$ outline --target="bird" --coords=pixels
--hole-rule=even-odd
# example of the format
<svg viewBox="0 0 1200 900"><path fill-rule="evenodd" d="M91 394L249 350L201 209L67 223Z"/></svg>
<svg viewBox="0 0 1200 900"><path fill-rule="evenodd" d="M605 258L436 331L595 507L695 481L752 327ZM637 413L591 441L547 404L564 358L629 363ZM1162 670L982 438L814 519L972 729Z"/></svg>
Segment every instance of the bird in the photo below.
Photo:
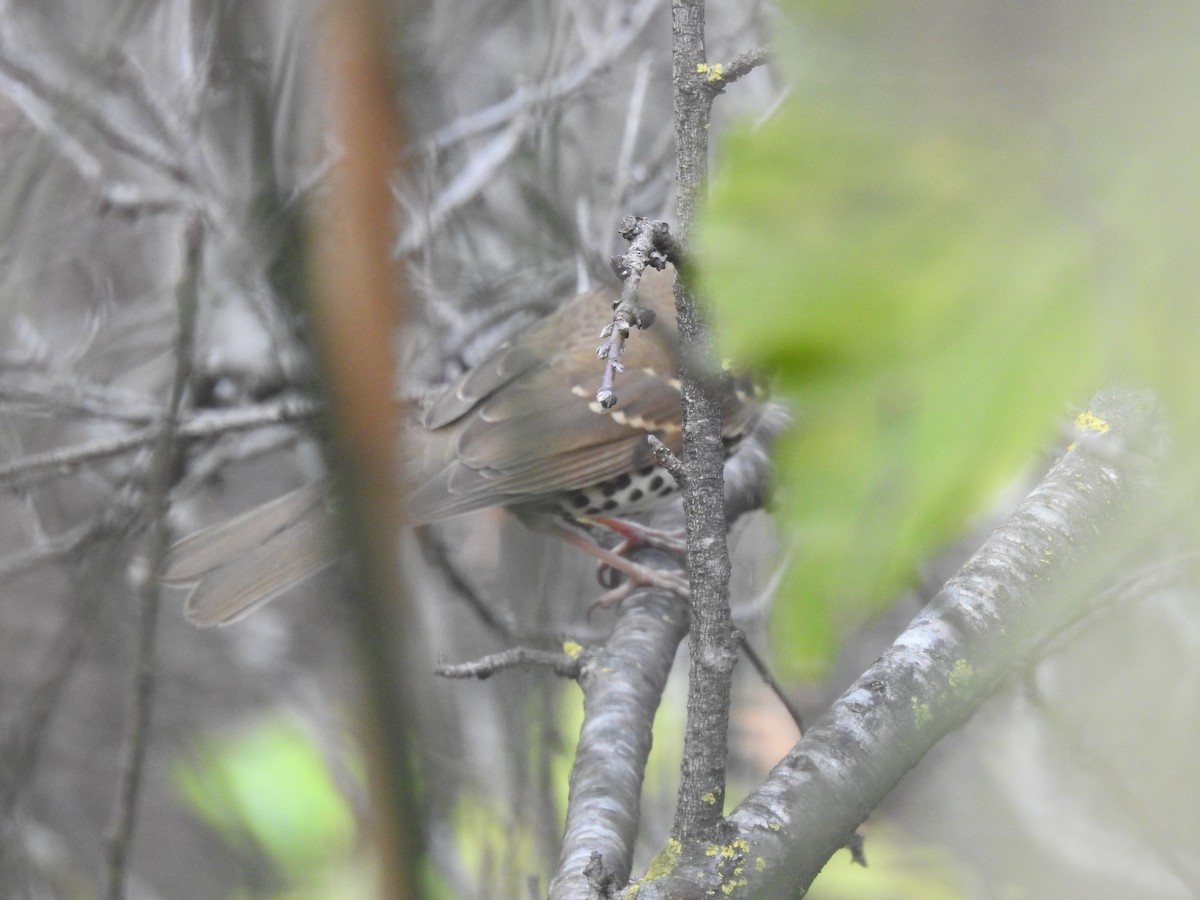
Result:
<svg viewBox="0 0 1200 900"><path fill-rule="evenodd" d="M618 292L611 285L583 293L496 347L428 403L406 413L403 440L404 522L415 527L486 507L506 507L528 524L638 515L670 501L677 490L673 477L657 462L646 436L654 435L678 455L682 444L679 336L675 317L672 269L645 271L637 292L643 320L654 323L630 336L622 356L617 402L608 408L595 399L603 365L597 361L597 336L609 321ZM300 489L227 521L186 536L169 549L161 579L166 584L194 586L184 608L187 619L200 627L231 623L337 559L330 542L322 539L332 494L324 482ZM723 439L727 458L733 455L763 413L765 394L756 380L742 375L724 378Z"/></svg>

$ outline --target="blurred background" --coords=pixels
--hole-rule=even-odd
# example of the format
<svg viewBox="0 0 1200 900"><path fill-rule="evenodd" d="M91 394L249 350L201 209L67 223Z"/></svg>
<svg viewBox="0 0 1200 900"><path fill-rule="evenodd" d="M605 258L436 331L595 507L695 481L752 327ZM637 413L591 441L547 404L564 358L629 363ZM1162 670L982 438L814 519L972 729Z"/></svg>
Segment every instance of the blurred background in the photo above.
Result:
<svg viewBox="0 0 1200 900"><path fill-rule="evenodd" d="M812 891L818 897L1191 897L1200 894L1200 796L1191 761L1200 738L1200 620L1193 579L1198 11L1185 3L710 3L707 53L713 62L774 41L770 65L731 85L714 107L714 198L700 243L720 309L758 298L767 312L721 313L730 351L774 371L792 401L797 442L785 447L777 519L756 513L734 533L736 619L753 636L768 630L789 694L812 717L869 664L1065 446L1064 422L1113 377L1154 387L1174 412L1182 464L1150 536L1141 573L935 751L865 825L869 870L840 855ZM310 415L299 236L305 201L321 194L339 149L329 135L318 23L335 10L307 2L7 3L0 7L0 895L89 898L103 893L118 774L125 765L137 643L135 584L151 539L146 479L178 352L177 289L185 225L198 214L206 233L185 427L192 428L172 492L171 527L181 535L306 483L322 473ZM398 344L405 392L420 395L460 373L508 332L605 275L624 214L671 217L672 148L668 6L664 1L482 3L480 0L394 5L398 103L408 129L393 185L402 264L414 306ZM374 865L360 829L369 801L358 737L357 678L335 569L225 630L192 629L179 592L163 592L152 734L131 859L129 896L166 898L371 896ZM439 525L430 538L446 550L435 565L410 536L401 539L421 633L411 635L434 897L522 897L543 895L553 868L578 720L579 692L540 672L509 672L479 684L435 679L437 661L471 659L519 641L603 640L612 613L586 615L599 590L592 565L490 510ZM739 666L730 799L749 789L795 740L794 726L745 665ZM667 834L682 734L682 685L673 685L657 720L655 754L644 792L643 859ZM820 363L903 359L925 405L849 400ZM907 515L878 492L906 471L932 507ZM885 449L832 455L823 428L844 418L872 426L836 445ZM937 410L894 429L895 409ZM786 557L796 563L777 596L768 593ZM805 532L815 515L851 525Z"/></svg>

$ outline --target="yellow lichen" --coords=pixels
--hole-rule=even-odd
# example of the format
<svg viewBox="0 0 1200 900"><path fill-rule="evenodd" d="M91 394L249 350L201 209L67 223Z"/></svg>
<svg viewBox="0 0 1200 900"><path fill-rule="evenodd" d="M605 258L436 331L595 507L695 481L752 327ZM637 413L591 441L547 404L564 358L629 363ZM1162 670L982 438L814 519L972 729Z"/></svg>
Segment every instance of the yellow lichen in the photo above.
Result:
<svg viewBox="0 0 1200 900"><path fill-rule="evenodd" d="M959 659L955 663L951 671L949 679L951 687L957 690L964 688L968 685L974 674L970 663L963 659Z"/></svg>
<svg viewBox="0 0 1200 900"><path fill-rule="evenodd" d="M1103 419L1088 410L1081 413L1077 416L1076 421L1077 426L1084 430L1101 434L1106 433L1110 430L1109 424Z"/></svg>
<svg viewBox="0 0 1200 900"><path fill-rule="evenodd" d="M677 840L672 838L667 840L665 846L652 860L647 868L645 881L653 881L668 876L674 872L682 852L682 844Z"/></svg>
<svg viewBox="0 0 1200 900"><path fill-rule="evenodd" d="M920 702L916 695L911 698L911 704L914 715L914 719L917 725L922 726L928 724L933 718L932 710L928 704Z"/></svg>

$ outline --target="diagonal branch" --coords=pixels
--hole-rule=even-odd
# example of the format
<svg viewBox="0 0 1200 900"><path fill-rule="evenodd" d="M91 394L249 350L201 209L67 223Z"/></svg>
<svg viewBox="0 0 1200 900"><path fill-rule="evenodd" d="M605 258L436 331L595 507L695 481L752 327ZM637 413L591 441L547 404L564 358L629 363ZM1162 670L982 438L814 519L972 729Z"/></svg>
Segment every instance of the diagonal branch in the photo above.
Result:
<svg viewBox="0 0 1200 900"><path fill-rule="evenodd" d="M640 885L639 900L674 896L680 882L723 890L722 897L798 896L868 814L940 739L965 722L1000 683L1042 652L1047 641L1093 610L1095 597L1110 583L1119 567L1145 548L1135 539L1156 486L1147 476L1162 455L1156 404L1145 394L1110 390L1095 397L1087 416L1080 416L1080 438L1021 505L886 651L806 734L760 786L728 818L726 839L707 863L681 860L669 885L665 879Z"/></svg>

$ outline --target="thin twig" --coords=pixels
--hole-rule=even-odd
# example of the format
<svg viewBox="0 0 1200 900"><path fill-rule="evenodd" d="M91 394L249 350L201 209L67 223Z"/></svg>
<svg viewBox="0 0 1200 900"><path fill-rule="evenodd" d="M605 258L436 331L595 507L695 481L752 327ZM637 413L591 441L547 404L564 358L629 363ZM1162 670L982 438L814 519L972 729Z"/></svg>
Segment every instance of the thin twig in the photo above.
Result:
<svg viewBox="0 0 1200 900"><path fill-rule="evenodd" d="M155 420L161 413L161 404L154 404L139 395L102 386L74 384L31 376L22 383L0 383L0 404L16 410L55 419L71 416L124 422L143 425Z"/></svg>
<svg viewBox="0 0 1200 900"><path fill-rule="evenodd" d="M487 628L504 641L511 641L518 636L518 631L511 620L493 608L466 580L453 562L445 544L435 529L424 527L417 529L418 545L426 561L440 572L448 587L461 598Z"/></svg>
<svg viewBox="0 0 1200 900"><path fill-rule="evenodd" d="M682 462L671 450L666 444L653 434L648 434L647 440L653 452L656 462L670 473L681 489L687 480L687 474Z"/></svg>
<svg viewBox="0 0 1200 900"><path fill-rule="evenodd" d="M738 638L740 647L745 657L759 675L763 682L772 692L783 706L796 725L801 737L804 733L804 727L802 715L774 676L770 668L750 642L744 632L738 632Z"/></svg>
<svg viewBox="0 0 1200 900"><path fill-rule="evenodd" d="M473 136L502 126L521 115L567 97L588 85L596 74L609 66L624 53L638 35L643 31L655 12L664 4L662 0L642 0L630 8L625 18L626 27L610 35L604 44L569 71L543 84L531 88L521 87L503 100L467 116L462 117L437 131L429 143L432 149L439 152Z"/></svg>
<svg viewBox="0 0 1200 900"><path fill-rule="evenodd" d="M118 436L31 455L0 466L0 486L15 484L24 485L74 469L85 464L107 459L150 446L162 437L162 426L155 424ZM174 439L187 442L212 438L234 431L306 421L316 414L314 402L303 399L289 398L277 402L228 410L208 411L195 414L171 426Z"/></svg>
<svg viewBox="0 0 1200 900"><path fill-rule="evenodd" d="M633 170L634 155L641 126L646 96L649 85L653 58L647 53L639 61L636 67L620 145L613 168L613 187L608 193L610 205L606 213L599 221L605 230L602 241L599 235L587 235L587 246L606 246L610 230L623 218L622 211L629 209L630 187L636 183Z"/></svg>
<svg viewBox="0 0 1200 900"><path fill-rule="evenodd" d="M65 626L56 632L35 670L39 676L20 702L18 711L8 717L0 734L0 752L4 761L0 775L0 821L14 822L14 810L22 789L35 782L35 770L46 758L42 751L54 713L60 709L63 692L93 631L95 618L100 605L95 585L100 574L110 570L119 547L116 542L95 543L101 529L95 529L94 522L86 542L80 541L69 551L79 554L73 567L71 598L63 620ZM127 533L139 512L126 507L121 521L113 522L106 530L112 533ZM6 577L11 570L3 568L0 572ZM89 553L80 552L86 547Z"/></svg>
<svg viewBox="0 0 1200 900"><path fill-rule="evenodd" d="M146 557L133 580L139 615L135 670L123 760L118 773L117 800L107 838L107 897L111 900L122 900L125 896L127 865L137 821L137 810L152 722L155 688L158 611L160 607L159 577L170 541L167 517L172 476L175 470L176 424L191 370L191 361L204 230L196 216L185 229L183 270L177 290L179 332L176 344L176 364L163 424L155 446L148 501L149 529Z"/></svg>
<svg viewBox="0 0 1200 900"><path fill-rule="evenodd" d="M721 93L726 85L736 81L769 60L769 50L765 47L758 47L737 56L725 64L702 65L697 72L703 79L705 88L714 95Z"/></svg>
<svg viewBox="0 0 1200 900"><path fill-rule="evenodd" d="M1029 679L1025 695L1039 715L1039 721L1046 722L1068 758L1072 760L1074 773L1090 778L1096 791L1121 812L1125 821L1140 823L1137 829L1130 829L1129 834L1158 859L1162 867L1188 888L1192 896L1200 896L1200 878L1175 846L1179 842L1174 834L1164 832L1163 824L1156 825L1156 817L1141 793L1130 788L1127 775L1083 735L1080 722L1071 720L1069 703L1064 709L1054 703L1034 680Z"/></svg>
<svg viewBox="0 0 1200 900"><path fill-rule="evenodd" d="M474 661L456 664L442 663L435 668L436 674L450 678L470 678L485 679L502 670L524 666L550 668L558 675L574 679L579 677L581 665L581 656L579 652L574 653L549 651L526 647L513 647Z"/></svg>
<svg viewBox="0 0 1200 900"><path fill-rule="evenodd" d="M180 187L192 192L191 178L180 163L182 140L177 134L162 142L146 139L140 130L117 124L105 115L119 104L100 97L85 103L67 84L86 84L94 89L98 81L83 72L67 72L52 80L34 66L17 57L22 52L28 57L39 51L40 36L31 35L27 26L18 39L9 26L0 31L0 75L5 91L43 132L61 142L66 138L78 151L99 139L114 152L147 166ZM67 120L80 123L92 132L91 138L72 135L57 123ZM89 160L80 170L81 174L100 175L98 159L87 151Z"/></svg>
<svg viewBox="0 0 1200 900"><path fill-rule="evenodd" d="M505 131L491 139L483 149L471 156L467 164L451 181L434 201L426 205L420 217L413 216L410 225L397 243L395 252L400 255L411 253L429 241L442 227L456 210L460 209L496 180L496 174L517 151L527 130L527 120L518 117Z"/></svg>
<svg viewBox="0 0 1200 900"><path fill-rule="evenodd" d="M664 270L668 262L672 262L671 252L679 250L665 222L655 221L638 216L626 216L622 221L619 230L623 238L631 243L625 254L611 260L612 267L623 281L621 294L614 306L613 321L601 331L602 344L597 348L597 356L605 361L601 384L595 399L603 408L610 408L616 404L615 377L624 370L620 358L632 327L643 329L651 326L655 320L652 312L639 306L637 299L642 274L647 267Z"/></svg>
<svg viewBox="0 0 1200 900"><path fill-rule="evenodd" d="M58 561L70 556L79 549L113 530L112 524L100 518L82 523L54 536L46 538L33 547L0 557L0 579L5 580L53 561Z"/></svg>

